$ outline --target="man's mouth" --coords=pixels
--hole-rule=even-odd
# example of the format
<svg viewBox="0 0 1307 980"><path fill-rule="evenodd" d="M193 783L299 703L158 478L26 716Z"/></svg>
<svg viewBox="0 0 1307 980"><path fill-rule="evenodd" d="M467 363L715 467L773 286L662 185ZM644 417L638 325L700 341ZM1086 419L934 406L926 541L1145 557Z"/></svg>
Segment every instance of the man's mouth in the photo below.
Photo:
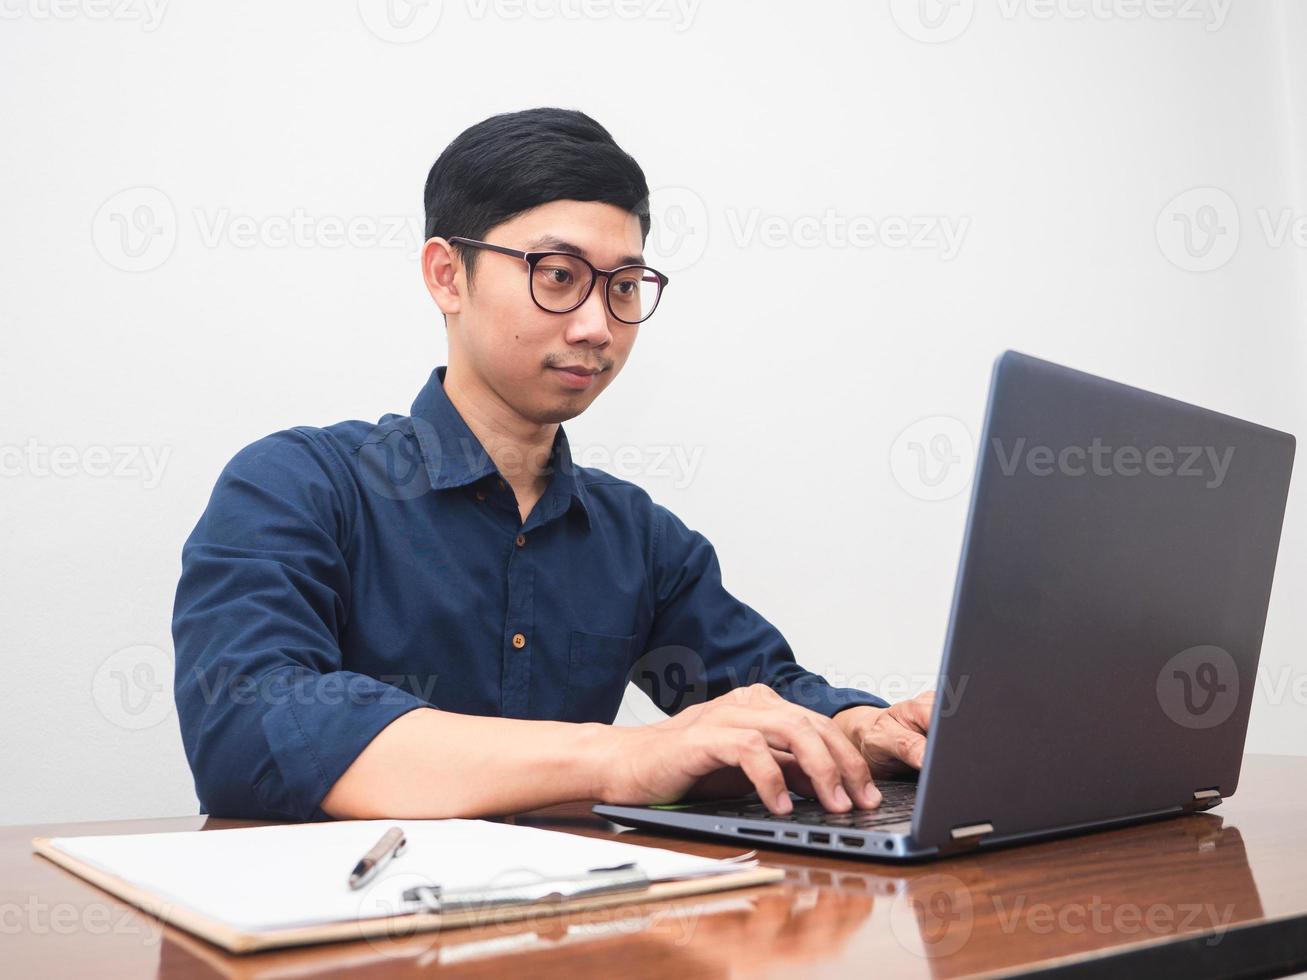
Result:
<svg viewBox="0 0 1307 980"><path fill-rule="evenodd" d="M559 367L551 366L549 369L555 372L556 377L568 388L574 390L582 390L588 388L593 382L594 377L600 373L600 369L581 365L572 365Z"/></svg>

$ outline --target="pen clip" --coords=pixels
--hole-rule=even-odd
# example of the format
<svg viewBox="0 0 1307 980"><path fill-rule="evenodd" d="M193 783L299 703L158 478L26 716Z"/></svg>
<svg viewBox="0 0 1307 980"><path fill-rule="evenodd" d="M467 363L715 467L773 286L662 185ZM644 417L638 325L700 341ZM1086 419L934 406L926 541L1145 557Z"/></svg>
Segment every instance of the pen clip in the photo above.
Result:
<svg viewBox="0 0 1307 980"><path fill-rule="evenodd" d="M651 881L643 870L632 863L612 867L594 869L582 875L564 876L542 876L535 880L511 884L447 889L440 886L418 886L403 892L404 901L421 903L427 911L443 914L471 909L484 909L552 903L597 895L646 890Z"/></svg>

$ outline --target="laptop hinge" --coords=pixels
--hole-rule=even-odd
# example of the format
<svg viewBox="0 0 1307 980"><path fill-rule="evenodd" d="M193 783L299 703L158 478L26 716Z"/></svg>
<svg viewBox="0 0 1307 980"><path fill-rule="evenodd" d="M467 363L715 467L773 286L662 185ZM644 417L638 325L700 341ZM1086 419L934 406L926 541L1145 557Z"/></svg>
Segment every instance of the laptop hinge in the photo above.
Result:
<svg viewBox="0 0 1307 980"><path fill-rule="evenodd" d="M1194 791L1190 802L1186 805L1185 809L1194 812L1206 810L1216 806L1223 802L1220 792L1219 787L1212 787Z"/></svg>
<svg viewBox="0 0 1307 980"><path fill-rule="evenodd" d="M972 824L958 826L951 829L950 834L952 841L956 844L976 843L981 836L993 832L993 824L988 822L981 822Z"/></svg>

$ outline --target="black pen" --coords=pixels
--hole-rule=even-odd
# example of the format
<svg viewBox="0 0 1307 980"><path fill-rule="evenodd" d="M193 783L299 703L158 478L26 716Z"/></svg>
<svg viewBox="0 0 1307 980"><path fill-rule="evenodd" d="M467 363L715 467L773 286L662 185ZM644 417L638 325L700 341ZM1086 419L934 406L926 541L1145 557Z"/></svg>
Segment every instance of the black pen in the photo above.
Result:
<svg viewBox="0 0 1307 980"><path fill-rule="evenodd" d="M401 827L392 827L382 837L356 864L349 877L349 888L357 889L373 878L385 864L402 853L406 846L406 838Z"/></svg>

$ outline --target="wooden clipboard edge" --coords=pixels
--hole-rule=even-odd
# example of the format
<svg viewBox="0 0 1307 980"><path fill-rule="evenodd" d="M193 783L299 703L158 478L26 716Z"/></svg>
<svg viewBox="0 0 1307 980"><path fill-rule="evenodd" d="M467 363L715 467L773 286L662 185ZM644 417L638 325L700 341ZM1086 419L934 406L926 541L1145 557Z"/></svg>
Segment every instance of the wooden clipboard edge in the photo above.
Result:
<svg viewBox="0 0 1307 980"><path fill-rule="evenodd" d="M257 932L245 932L184 906L167 900L60 850L49 837L34 837L31 842L36 853L111 894L151 914L163 922L199 936L233 953L249 953L268 949L371 938L403 938L417 933L587 911L635 903L650 903L687 896L775 883L785 877L782 868L757 867L711 876L653 883L647 890L587 897L559 903L492 909L469 910L453 914L414 913Z"/></svg>

